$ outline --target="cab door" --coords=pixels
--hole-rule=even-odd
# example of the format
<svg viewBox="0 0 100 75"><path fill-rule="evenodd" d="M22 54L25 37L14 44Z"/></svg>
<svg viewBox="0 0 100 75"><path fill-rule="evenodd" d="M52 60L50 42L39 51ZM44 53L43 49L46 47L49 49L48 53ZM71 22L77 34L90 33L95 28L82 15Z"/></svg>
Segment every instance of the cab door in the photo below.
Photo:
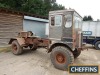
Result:
<svg viewBox="0 0 100 75"><path fill-rule="evenodd" d="M50 15L49 22L50 22L49 25L49 38L56 39L61 39L62 35L62 15L52 15L51 17Z"/></svg>

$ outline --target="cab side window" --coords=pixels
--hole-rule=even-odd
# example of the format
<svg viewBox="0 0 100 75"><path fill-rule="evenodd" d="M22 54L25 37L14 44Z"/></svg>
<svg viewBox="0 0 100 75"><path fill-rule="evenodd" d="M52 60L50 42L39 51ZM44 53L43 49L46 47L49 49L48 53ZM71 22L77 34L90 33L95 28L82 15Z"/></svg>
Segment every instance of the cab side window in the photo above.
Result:
<svg viewBox="0 0 100 75"><path fill-rule="evenodd" d="M55 26L61 26L62 22L62 16L60 15L56 15L55 18Z"/></svg>
<svg viewBox="0 0 100 75"><path fill-rule="evenodd" d="M54 26L55 22L55 17L51 17L51 26Z"/></svg>
<svg viewBox="0 0 100 75"><path fill-rule="evenodd" d="M55 15L57 16L52 16L51 19L51 26L61 26L62 24L62 16L60 15Z"/></svg>

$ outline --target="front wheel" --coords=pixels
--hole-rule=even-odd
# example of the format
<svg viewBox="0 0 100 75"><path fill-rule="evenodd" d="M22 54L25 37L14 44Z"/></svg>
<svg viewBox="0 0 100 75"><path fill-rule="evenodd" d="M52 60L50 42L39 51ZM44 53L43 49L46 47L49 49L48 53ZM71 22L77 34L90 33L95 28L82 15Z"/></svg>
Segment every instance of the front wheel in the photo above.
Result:
<svg viewBox="0 0 100 75"><path fill-rule="evenodd" d="M11 49L12 47L12 53L16 55L22 54L23 50L23 49L19 44L17 40L14 40L12 43Z"/></svg>
<svg viewBox="0 0 100 75"><path fill-rule="evenodd" d="M98 50L100 50L100 41L97 41L95 44L95 48Z"/></svg>
<svg viewBox="0 0 100 75"><path fill-rule="evenodd" d="M74 59L73 53L67 48L63 46L57 46L53 48L50 56L51 60L51 61L55 67L56 68L63 70L67 70L68 69L68 65L73 63Z"/></svg>

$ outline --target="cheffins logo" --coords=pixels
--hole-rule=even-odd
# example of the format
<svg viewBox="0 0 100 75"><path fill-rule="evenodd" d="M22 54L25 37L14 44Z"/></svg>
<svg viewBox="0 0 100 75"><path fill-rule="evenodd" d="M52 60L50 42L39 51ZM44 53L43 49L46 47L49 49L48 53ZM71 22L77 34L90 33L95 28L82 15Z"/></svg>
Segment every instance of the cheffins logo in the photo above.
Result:
<svg viewBox="0 0 100 75"><path fill-rule="evenodd" d="M76 74L81 73L97 73L98 75L99 71L99 66L95 65L90 65L92 66L88 65L80 65L82 66L76 65L72 65L70 66L69 67L69 73L75 73L73 74L78 73Z"/></svg>

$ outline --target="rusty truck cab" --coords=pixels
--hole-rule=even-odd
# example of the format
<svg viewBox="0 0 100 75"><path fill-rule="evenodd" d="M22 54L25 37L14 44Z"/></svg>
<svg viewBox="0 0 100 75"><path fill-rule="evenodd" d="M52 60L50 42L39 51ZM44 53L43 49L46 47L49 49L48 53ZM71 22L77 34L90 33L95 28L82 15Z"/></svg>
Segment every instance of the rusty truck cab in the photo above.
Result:
<svg viewBox="0 0 100 75"><path fill-rule="evenodd" d="M51 41L55 44L56 43L57 45L57 40L59 44L63 44L67 46L73 51L77 49L78 50L82 48L82 39L81 24L82 18L76 11L72 9L67 9L69 10L65 9L67 10L52 11L49 13L49 38L53 40Z"/></svg>

